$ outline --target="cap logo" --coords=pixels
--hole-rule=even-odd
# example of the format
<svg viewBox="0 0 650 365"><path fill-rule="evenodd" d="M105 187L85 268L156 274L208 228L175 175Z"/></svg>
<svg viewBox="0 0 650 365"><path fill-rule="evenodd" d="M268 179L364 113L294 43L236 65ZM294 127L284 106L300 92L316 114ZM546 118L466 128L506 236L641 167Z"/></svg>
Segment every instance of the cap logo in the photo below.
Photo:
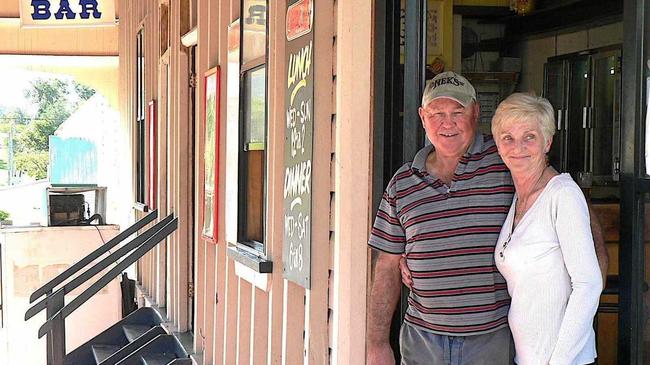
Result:
<svg viewBox="0 0 650 365"><path fill-rule="evenodd" d="M436 80L433 80L433 83L432 88L435 88L439 86L447 84L451 84L455 86L462 86L466 85L464 83L453 76L449 77L443 77Z"/></svg>

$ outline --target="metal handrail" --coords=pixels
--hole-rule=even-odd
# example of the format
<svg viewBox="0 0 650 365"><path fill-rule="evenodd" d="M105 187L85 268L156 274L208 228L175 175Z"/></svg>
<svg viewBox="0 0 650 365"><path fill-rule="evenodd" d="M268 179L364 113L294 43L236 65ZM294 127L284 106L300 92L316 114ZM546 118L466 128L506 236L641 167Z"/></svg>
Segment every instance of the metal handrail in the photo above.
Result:
<svg viewBox="0 0 650 365"><path fill-rule="evenodd" d="M167 236L176 230L178 226L178 218L174 218L167 222L164 226L148 239L132 253L121 261L107 273L98 280L55 314L54 317L49 319L39 328L38 337L41 338L52 329L52 322L56 319L64 320L67 317L114 279L121 274L123 270L127 268L138 260L146 253L153 248Z"/></svg>
<svg viewBox="0 0 650 365"><path fill-rule="evenodd" d="M47 334L47 365L64 365L66 356L65 335L65 319L118 276L127 268L152 249L166 237L178 228L178 219L171 214L164 219L148 229L131 242L103 259L70 282L53 293L49 292L46 298L29 309L26 315L26 319L30 318L44 308L46 308L46 322L39 328L38 335L39 339ZM65 294L92 278L111 264L116 265L68 304L65 304ZM130 252L127 256L118 262L116 261Z"/></svg>
<svg viewBox="0 0 650 365"><path fill-rule="evenodd" d="M126 229L76 263L33 292L30 297L30 304L42 296L52 292L54 288L66 280L77 272L127 238L157 218L158 214L157 210L155 210Z"/></svg>
<svg viewBox="0 0 650 365"><path fill-rule="evenodd" d="M69 293L106 268L139 246L172 220L173 216L170 215L138 236L133 240L112 253L101 261L73 279L60 289L64 295ZM48 296L34 305L25 312L25 320L28 320L41 311L46 308L50 296Z"/></svg>

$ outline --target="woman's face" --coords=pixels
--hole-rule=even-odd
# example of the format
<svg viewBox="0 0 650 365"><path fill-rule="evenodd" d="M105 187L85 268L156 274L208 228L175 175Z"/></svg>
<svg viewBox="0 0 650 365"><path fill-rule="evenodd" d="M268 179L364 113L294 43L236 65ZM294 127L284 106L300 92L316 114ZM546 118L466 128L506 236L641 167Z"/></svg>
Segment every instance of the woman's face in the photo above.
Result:
<svg viewBox="0 0 650 365"><path fill-rule="evenodd" d="M546 166L546 154L550 149L552 138L545 142L539 123L534 120L529 120L520 122L507 122L502 125L500 131L494 136L500 156L513 174L522 173L530 173L532 169L542 168Z"/></svg>

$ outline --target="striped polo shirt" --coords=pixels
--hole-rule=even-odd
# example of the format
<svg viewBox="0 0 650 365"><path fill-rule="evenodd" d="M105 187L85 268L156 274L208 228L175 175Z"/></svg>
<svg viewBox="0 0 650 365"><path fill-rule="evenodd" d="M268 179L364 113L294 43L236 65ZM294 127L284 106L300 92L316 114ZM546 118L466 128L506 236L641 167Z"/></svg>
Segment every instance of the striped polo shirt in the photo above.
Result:
<svg viewBox="0 0 650 365"><path fill-rule="evenodd" d="M513 198L514 188L509 171L499 156L492 137L478 134L465 155L460 159L450 186L426 172L425 163L434 146L428 145L419 151L412 162L402 166L391 179L381 201L369 241L370 247L392 254L406 253L407 263L412 273L413 285L408 299L409 305L404 321L418 328L438 334L457 336L484 334L507 326L507 315L510 301L505 281L496 268L494 260L495 245Z"/></svg>

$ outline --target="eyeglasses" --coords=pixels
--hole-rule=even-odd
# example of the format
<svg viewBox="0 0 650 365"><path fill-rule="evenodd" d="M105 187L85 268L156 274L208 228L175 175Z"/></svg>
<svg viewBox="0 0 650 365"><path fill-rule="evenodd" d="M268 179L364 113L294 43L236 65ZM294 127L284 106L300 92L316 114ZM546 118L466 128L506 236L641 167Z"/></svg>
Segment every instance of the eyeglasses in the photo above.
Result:
<svg viewBox="0 0 650 365"><path fill-rule="evenodd" d="M503 260L505 260L505 257L504 252L506 249L510 241L512 236L512 232L511 232L506 240L503 244L501 251L499 253L499 257Z"/></svg>

